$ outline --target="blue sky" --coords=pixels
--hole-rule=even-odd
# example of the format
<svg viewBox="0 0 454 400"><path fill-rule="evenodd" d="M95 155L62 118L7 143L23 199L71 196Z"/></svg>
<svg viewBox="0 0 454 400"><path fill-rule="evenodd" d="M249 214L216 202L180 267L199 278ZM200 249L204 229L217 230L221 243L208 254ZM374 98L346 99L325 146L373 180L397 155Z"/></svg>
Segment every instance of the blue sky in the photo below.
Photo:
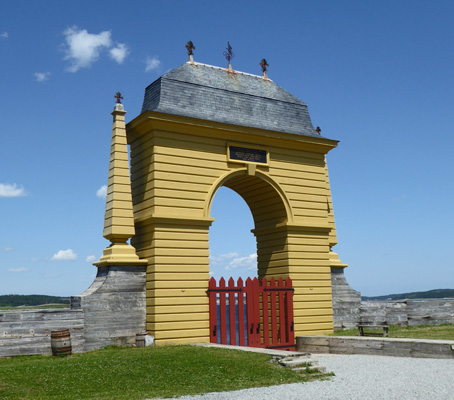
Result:
<svg viewBox="0 0 454 400"><path fill-rule="evenodd" d="M195 61L226 67L223 52L229 40L234 52L233 69L260 75L260 59L267 58L269 78L308 104L313 124L322 128L322 135L340 141L338 148L327 155L339 245L334 249L348 266L345 274L352 287L367 295L374 295L454 287L454 267L452 259L453 190L454 62L454 3L447 1L234 1L76 1L0 1L0 257L0 293L76 295L89 287L97 270L90 263L99 258L108 243L102 236L105 199L97 192L106 184L110 143L112 111L117 90L123 93L127 122L139 115L145 87L163 74L187 61L185 45L188 40L195 42ZM217 193L212 211L216 221L211 230L210 248L214 276L255 276L255 246L251 215L243 200L226 189Z"/></svg>

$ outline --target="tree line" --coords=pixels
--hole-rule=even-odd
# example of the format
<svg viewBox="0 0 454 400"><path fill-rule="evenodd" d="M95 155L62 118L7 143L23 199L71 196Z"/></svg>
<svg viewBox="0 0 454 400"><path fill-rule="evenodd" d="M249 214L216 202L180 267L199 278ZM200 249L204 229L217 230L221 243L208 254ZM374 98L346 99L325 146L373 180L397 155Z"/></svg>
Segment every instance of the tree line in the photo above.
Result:
<svg viewBox="0 0 454 400"><path fill-rule="evenodd" d="M17 295L13 294L11 295L0 295L0 307L7 307L30 306L37 306L47 304L70 304L70 297L63 297L43 295Z"/></svg>

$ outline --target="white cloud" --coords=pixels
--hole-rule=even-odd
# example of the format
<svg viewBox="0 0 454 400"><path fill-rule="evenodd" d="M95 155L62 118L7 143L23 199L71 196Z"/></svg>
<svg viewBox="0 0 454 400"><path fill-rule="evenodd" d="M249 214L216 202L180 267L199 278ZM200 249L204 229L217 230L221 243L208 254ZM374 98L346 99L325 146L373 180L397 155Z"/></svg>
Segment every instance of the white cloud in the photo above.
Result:
<svg viewBox="0 0 454 400"><path fill-rule="evenodd" d="M52 256L51 261L72 261L77 259L77 254L72 251L74 250L70 249L66 249L68 250L61 250Z"/></svg>
<svg viewBox="0 0 454 400"><path fill-rule="evenodd" d="M108 186L104 185L97 190L96 195L97 197L102 198L106 198L107 192L107 187Z"/></svg>
<svg viewBox="0 0 454 400"><path fill-rule="evenodd" d="M146 63L145 72L149 72L155 70L159 68L161 63L159 59L156 57L152 57L154 58L147 57L146 61L144 62Z"/></svg>
<svg viewBox="0 0 454 400"><path fill-rule="evenodd" d="M233 252L229 252L231 253L227 253L219 255L214 256L210 256L210 264L218 266L221 265L225 264L225 261L231 259L238 257L239 257L239 253Z"/></svg>
<svg viewBox="0 0 454 400"><path fill-rule="evenodd" d="M7 247L3 249L5 250L3 251L8 252L13 250L13 248L9 247Z"/></svg>
<svg viewBox="0 0 454 400"><path fill-rule="evenodd" d="M236 257L229 262L225 269L230 270L240 268L246 268L249 270L253 270L257 268L257 254L254 253L246 256Z"/></svg>
<svg viewBox="0 0 454 400"><path fill-rule="evenodd" d="M34 75L36 79L37 82L42 82L48 80L50 75L50 72L36 72L38 73L34 73Z"/></svg>
<svg viewBox="0 0 454 400"><path fill-rule="evenodd" d="M8 38L8 34L9 33L5 32L1 34L0 33L0 38Z"/></svg>
<svg viewBox="0 0 454 400"><path fill-rule="evenodd" d="M125 44L120 43L115 47L111 49L110 48L109 54L110 52L110 57L117 62L117 63L122 64L124 60L127 56L129 54L129 50Z"/></svg>
<svg viewBox="0 0 454 400"><path fill-rule="evenodd" d="M97 258L93 255L89 255L91 256L87 256L85 260L85 262L90 263L94 262L96 259Z"/></svg>
<svg viewBox="0 0 454 400"><path fill-rule="evenodd" d="M26 272L30 271L30 269L25 267L20 267L18 268L12 268L8 269L8 272L19 273Z"/></svg>
<svg viewBox="0 0 454 400"><path fill-rule="evenodd" d="M104 31L98 34L89 34L86 29L80 30L76 26L69 27L63 32L68 47L66 51L67 54L65 58L66 59L71 61L71 65L66 69L70 72L75 72L82 68L88 67L99 58L100 51L104 48L110 48L112 44L110 31Z"/></svg>
<svg viewBox="0 0 454 400"><path fill-rule="evenodd" d="M0 197L18 197L25 196L26 194L25 190L21 185L20 187L16 184L0 184Z"/></svg>
<svg viewBox="0 0 454 400"><path fill-rule="evenodd" d="M257 254L241 255L235 251L228 253L210 257L210 264L216 267L223 267L227 270L229 270L241 268L245 268L251 270L255 270L257 267Z"/></svg>

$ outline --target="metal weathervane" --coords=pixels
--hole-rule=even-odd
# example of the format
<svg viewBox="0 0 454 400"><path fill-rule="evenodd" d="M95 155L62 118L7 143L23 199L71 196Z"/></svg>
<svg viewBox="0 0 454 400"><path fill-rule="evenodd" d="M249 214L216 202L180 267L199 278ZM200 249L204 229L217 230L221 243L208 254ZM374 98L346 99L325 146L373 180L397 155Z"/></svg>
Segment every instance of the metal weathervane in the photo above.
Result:
<svg viewBox="0 0 454 400"><path fill-rule="evenodd" d="M266 60L267 59L262 59L260 63L261 68L262 66L263 77L266 78L267 78L267 72L266 74L267 68L269 65Z"/></svg>
<svg viewBox="0 0 454 400"><path fill-rule="evenodd" d="M113 97L115 97L117 101L116 102L117 104L121 104L121 99L123 99L123 97L122 97L120 92L117 92L115 96Z"/></svg>
<svg viewBox="0 0 454 400"><path fill-rule="evenodd" d="M193 62L193 56L194 52L193 51L195 50L195 46L194 46L192 41L188 41L185 47L186 47L189 58L189 61Z"/></svg>
<svg viewBox="0 0 454 400"><path fill-rule="evenodd" d="M230 45L228 41L228 45L226 49L228 51L224 51L223 53L228 62L228 69L231 70L231 60L234 58L235 54L233 53L231 45Z"/></svg>

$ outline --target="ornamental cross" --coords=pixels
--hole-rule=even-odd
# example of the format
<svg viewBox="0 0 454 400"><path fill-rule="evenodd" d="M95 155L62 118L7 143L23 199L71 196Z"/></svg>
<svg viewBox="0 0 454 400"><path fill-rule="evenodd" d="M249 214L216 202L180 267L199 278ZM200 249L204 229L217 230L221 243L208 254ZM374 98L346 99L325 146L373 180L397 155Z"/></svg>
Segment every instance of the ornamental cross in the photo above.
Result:
<svg viewBox="0 0 454 400"><path fill-rule="evenodd" d="M230 45L228 41L228 47L225 49L228 50L223 52L223 53L225 57L228 61L229 65L231 60L236 55L233 53L231 45Z"/></svg>
<svg viewBox="0 0 454 400"><path fill-rule="evenodd" d="M188 55L190 56L194 54L193 51L194 49L195 51L195 46L194 46L192 41L188 41L185 47L186 47L187 51L188 51Z"/></svg>
<svg viewBox="0 0 454 400"><path fill-rule="evenodd" d="M267 59L262 59L260 63L260 64L262 68L262 72L265 74L267 70L267 68L269 65L266 60Z"/></svg>
<svg viewBox="0 0 454 400"><path fill-rule="evenodd" d="M122 97L120 92L117 92L115 96L113 97L115 97L117 101L116 102L117 104L121 104L121 99L123 99L123 97Z"/></svg>

